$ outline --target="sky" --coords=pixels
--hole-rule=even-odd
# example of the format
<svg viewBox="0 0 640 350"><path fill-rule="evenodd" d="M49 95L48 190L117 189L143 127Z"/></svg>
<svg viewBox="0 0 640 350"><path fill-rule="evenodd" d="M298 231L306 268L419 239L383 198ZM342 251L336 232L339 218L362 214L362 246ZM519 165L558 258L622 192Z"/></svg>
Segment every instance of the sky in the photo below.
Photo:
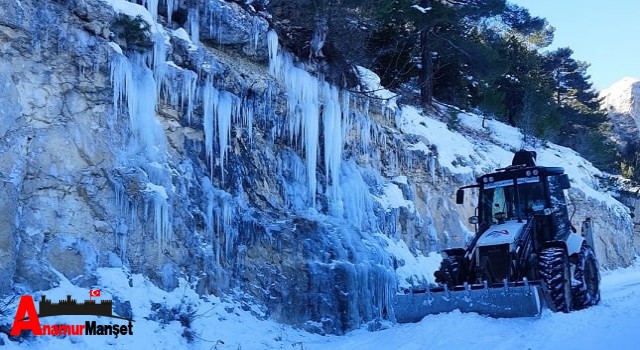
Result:
<svg viewBox="0 0 640 350"><path fill-rule="evenodd" d="M564 47L570 47L574 52L573 58L592 64L588 70L595 88L599 90L605 89L617 81L625 77L640 77L640 0L614 0L605 2L600 0L508 0L528 9L532 15L546 18L550 24L556 28L554 40L551 48Z"/></svg>

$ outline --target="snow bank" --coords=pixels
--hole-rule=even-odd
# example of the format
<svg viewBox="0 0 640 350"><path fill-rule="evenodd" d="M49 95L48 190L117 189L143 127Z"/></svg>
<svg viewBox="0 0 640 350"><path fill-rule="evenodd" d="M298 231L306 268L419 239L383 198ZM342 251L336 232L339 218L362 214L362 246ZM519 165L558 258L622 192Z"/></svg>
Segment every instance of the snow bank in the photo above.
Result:
<svg viewBox="0 0 640 350"><path fill-rule="evenodd" d="M356 67L364 92L372 95L384 101L385 106L391 109L397 108L396 100L398 95L382 87L380 78L372 71L366 68L360 66L356 66Z"/></svg>

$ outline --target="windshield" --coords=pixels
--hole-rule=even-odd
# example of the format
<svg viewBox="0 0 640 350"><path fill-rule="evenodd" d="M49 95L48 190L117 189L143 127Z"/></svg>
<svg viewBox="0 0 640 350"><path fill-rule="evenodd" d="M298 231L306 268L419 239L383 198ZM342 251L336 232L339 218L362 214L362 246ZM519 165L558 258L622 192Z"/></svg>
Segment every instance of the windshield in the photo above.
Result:
<svg viewBox="0 0 640 350"><path fill-rule="evenodd" d="M485 188L491 186L486 186L483 191L481 200L482 214L482 220L484 223L495 224L509 220L517 219L519 217L524 219L530 216L536 211L542 211L545 207L545 203L544 188L542 182L524 183L518 184L520 202L516 203L516 198L515 188L512 181L505 181L492 188Z"/></svg>

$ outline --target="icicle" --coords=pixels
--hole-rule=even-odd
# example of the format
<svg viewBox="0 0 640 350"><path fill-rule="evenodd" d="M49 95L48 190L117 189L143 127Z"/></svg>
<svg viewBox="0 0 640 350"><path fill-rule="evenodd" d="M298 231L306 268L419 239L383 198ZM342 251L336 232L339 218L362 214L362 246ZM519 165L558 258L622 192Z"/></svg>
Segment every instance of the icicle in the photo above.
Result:
<svg viewBox="0 0 640 350"><path fill-rule="evenodd" d="M206 235L213 243L214 233L214 215L213 217L214 209L214 204L213 187L211 181L208 177L204 176L202 179L202 190L205 196L207 203L205 210Z"/></svg>
<svg viewBox="0 0 640 350"><path fill-rule="evenodd" d="M248 134L249 144L252 145L253 143L253 118L254 114L253 111L253 107L250 112L250 114L248 114L247 121Z"/></svg>
<svg viewBox="0 0 640 350"><path fill-rule="evenodd" d="M200 43L199 38L199 18L198 9L196 8L193 8L189 9L188 17L190 33L191 40L194 45L198 45Z"/></svg>
<svg viewBox="0 0 640 350"><path fill-rule="evenodd" d="M231 256L233 251L233 247L237 237L237 232L232 226L232 220L235 215L235 212L231 196L227 194L227 196L223 197L221 206L220 219L218 219L222 221L223 231L225 235L225 255L228 260Z"/></svg>
<svg viewBox="0 0 640 350"><path fill-rule="evenodd" d="M351 114L350 105L350 96L349 91L343 90L342 97L342 105L341 107L343 120L342 123L342 139L345 140L349 139L349 135L351 131L353 122Z"/></svg>
<svg viewBox="0 0 640 350"><path fill-rule="evenodd" d="M220 34L221 21L219 13L219 8L220 4L217 6L205 6L205 17L209 16L209 27L208 29L210 37L214 37L218 40L218 44L221 40L221 32Z"/></svg>
<svg viewBox="0 0 640 350"><path fill-rule="evenodd" d="M114 88L114 108L116 113L120 113L121 105L126 98L132 135L135 144L139 145L141 151L145 152L149 160L161 160L164 156L164 132L155 115L157 92L156 84L151 71L144 63L144 57L137 55L133 57L133 63L124 56L119 55L112 61L111 70L111 78Z"/></svg>
<svg viewBox="0 0 640 350"><path fill-rule="evenodd" d="M125 188L120 183L116 182L114 183L115 191L115 201L116 207L118 207L123 215L125 217L129 215L131 211L131 202L127 196ZM132 215L132 219L136 219L134 215ZM136 223L133 220L132 223Z"/></svg>
<svg viewBox="0 0 640 350"><path fill-rule="evenodd" d="M120 226L117 233L117 245L120 249L120 259L122 262L126 261L127 246L128 238L128 229L125 222L120 222L119 225Z"/></svg>
<svg viewBox="0 0 640 350"><path fill-rule="evenodd" d="M343 162L341 167L342 169L341 179L343 187L349 189L342 192L342 196L345 219L362 231L370 230L375 227L375 221L371 219L374 218L372 198L369 189L356 165L352 163Z"/></svg>
<svg viewBox="0 0 640 350"><path fill-rule="evenodd" d="M428 163L429 173L432 181L435 181L436 177L436 159L434 155L432 154L431 153L428 157Z"/></svg>
<svg viewBox="0 0 640 350"><path fill-rule="evenodd" d="M157 22L158 12L158 0L144 0L145 6L151 15L152 18L154 22Z"/></svg>
<svg viewBox="0 0 640 350"><path fill-rule="evenodd" d="M193 114L194 98L196 93L196 89L198 77L196 73L190 70L182 70L182 89L180 95L180 107L183 111L186 103L186 112L187 118L189 125L191 122L191 118Z"/></svg>
<svg viewBox="0 0 640 350"><path fill-rule="evenodd" d="M164 194L156 192L153 199L154 219L154 223L156 240L160 248L160 252L164 251L165 244L172 239L169 205L167 202L166 191Z"/></svg>
<svg viewBox="0 0 640 350"><path fill-rule="evenodd" d="M319 121L320 105L319 101L320 81L305 70L295 67L291 55L279 52L276 33L270 30L267 35L270 60L270 73L278 79L282 79L286 90L289 125L288 129L290 141L293 145L304 145L305 156L307 165L308 186L312 207L315 206L316 188L317 188L316 173L319 137ZM343 132L338 128L338 133Z"/></svg>
<svg viewBox="0 0 640 350"><path fill-rule="evenodd" d="M134 160L133 166L144 167L145 171L152 182L148 183L144 191L151 192L151 198L145 202L145 212L147 212L150 204L153 210L155 237L161 252L164 247L165 243L171 239L171 220L169 198L164 184L170 186L171 176L164 166L166 141L163 128L156 117L156 102L158 95L157 84L152 71L148 65L154 66L156 62L160 65L164 65L163 52L161 48L151 59L148 55L135 54L131 59L121 55L116 55L111 63L111 79L113 87L113 96L114 109L117 115L123 111L122 105L126 99L127 112L129 116L131 137L129 152L126 156L127 162ZM137 201L132 201L131 206L131 215L133 223L137 214ZM123 204L123 195L117 194L117 200ZM121 190L116 188L117 193Z"/></svg>
<svg viewBox="0 0 640 350"><path fill-rule="evenodd" d="M294 66L291 57L286 56L283 62L285 84L287 92L288 101L288 114L290 119L289 132L292 144L298 144L302 143L304 146L307 169L308 184L311 200L311 206L315 205L316 190L317 186L316 179L316 172L319 135L319 80L304 70Z"/></svg>
<svg viewBox="0 0 640 350"><path fill-rule="evenodd" d="M251 145L253 141L253 118L255 113L254 108L255 110L254 104L255 102L253 98L246 96L242 99L241 106L241 112L240 114L242 118L242 125L247 128L249 145ZM244 94L249 96L250 91Z"/></svg>
<svg viewBox="0 0 640 350"><path fill-rule="evenodd" d="M224 179L224 167L230 133L231 120L233 107L233 95L224 91L218 95L218 100L216 104L216 112L217 116L216 120L218 139L221 173L221 179Z"/></svg>
<svg viewBox="0 0 640 350"><path fill-rule="evenodd" d="M332 215L338 216L342 216L342 205L340 195L340 168L342 157L343 142L342 135L342 116L339 95L337 87L333 86L326 82L322 82L322 95L324 100L323 119L325 174L327 181L327 187L331 189L329 196L330 200ZM329 187L329 179L331 179L331 183Z"/></svg>
<svg viewBox="0 0 640 350"><path fill-rule="evenodd" d="M205 82L202 99L203 103L203 125L205 137L205 153L212 170L214 165L213 158L213 130L214 126L213 122L214 114L214 103L217 99L218 92L213 86L210 77Z"/></svg>
<svg viewBox="0 0 640 350"><path fill-rule="evenodd" d="M298 155L297 153L290 151L284 151L278 159L279 167L278 171L283 180L282 183L282 194L285 206L296 211L301 210L306 210L309 206L309 200L306 171L306 165Z"/></svg>
<svg viewBox="0 0 640 350"><path fill-rule="evenodd" d="M156 96L162 96L161 92L163 89L166 91L165 96L171 93L171 88L167 86L172 82L167 78L168 68L166 61L167 53L167 46L164 34L159 30L154 37L154 46L152 59L153 63L152 64L154 76L157 83L157 89Z"/></svg>
<svg viewBox="0 0 640 350"><path fill-rule="evenodd" d="M214 88L210 78L206 80L203 90L203 125L205 133L205 153L212 169L214 165L213 152L213 147L214 131L217 132L221 172L221 179L224 179L224 167L230 135L232 116L240 116L239 105L236 101L237 97L230 93L225 91L220 92Z"/></svg>
<svg viewBox="0 0 640 350"><path fill-rule="evenodd" d="M251 46L254 51L256 51L258 47L258 43L260 31L260 17L254 16L252 17L251 38Z"/></svg>
<svg viewBox="0 0 640 350"><path fill-rule="evenodd" d="M360 148L363 154L370 155L372 140L371 136L372 132L372 127L371 122L368 116L361 115L359 120L357 129L359 132Z"/></svg>
<svg viewBox="0 0 640 350"><path fill-rule="evenodd" d="M167 10L166 16L167 18L167 24L169 28L171 28L172 16L173 13L176 9L177 2L174 2L174 0L166 0Z"/></svg>
<svg viewBox="0 0 640 350"><path fill-rule="evenodd" d="M278 54L279 45L278 42L278 37L277 33L273 30L269 30L267 33L267 40L269 56L269 73L275 77L279 77L278 70L280 69L281 63Z"/></svg>

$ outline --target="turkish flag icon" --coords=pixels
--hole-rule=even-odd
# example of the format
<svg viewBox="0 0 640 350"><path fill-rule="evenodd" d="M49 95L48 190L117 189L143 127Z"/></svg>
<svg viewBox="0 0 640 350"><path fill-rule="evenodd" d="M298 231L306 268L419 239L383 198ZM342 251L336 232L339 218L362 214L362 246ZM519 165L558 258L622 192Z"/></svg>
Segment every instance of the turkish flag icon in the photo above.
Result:
<svg viewBox="0 0 640 350"><path fill-rule="evenodd" d="M93 297L100 297L101 291L99 290L90 290L90 300Z"/></svg>

